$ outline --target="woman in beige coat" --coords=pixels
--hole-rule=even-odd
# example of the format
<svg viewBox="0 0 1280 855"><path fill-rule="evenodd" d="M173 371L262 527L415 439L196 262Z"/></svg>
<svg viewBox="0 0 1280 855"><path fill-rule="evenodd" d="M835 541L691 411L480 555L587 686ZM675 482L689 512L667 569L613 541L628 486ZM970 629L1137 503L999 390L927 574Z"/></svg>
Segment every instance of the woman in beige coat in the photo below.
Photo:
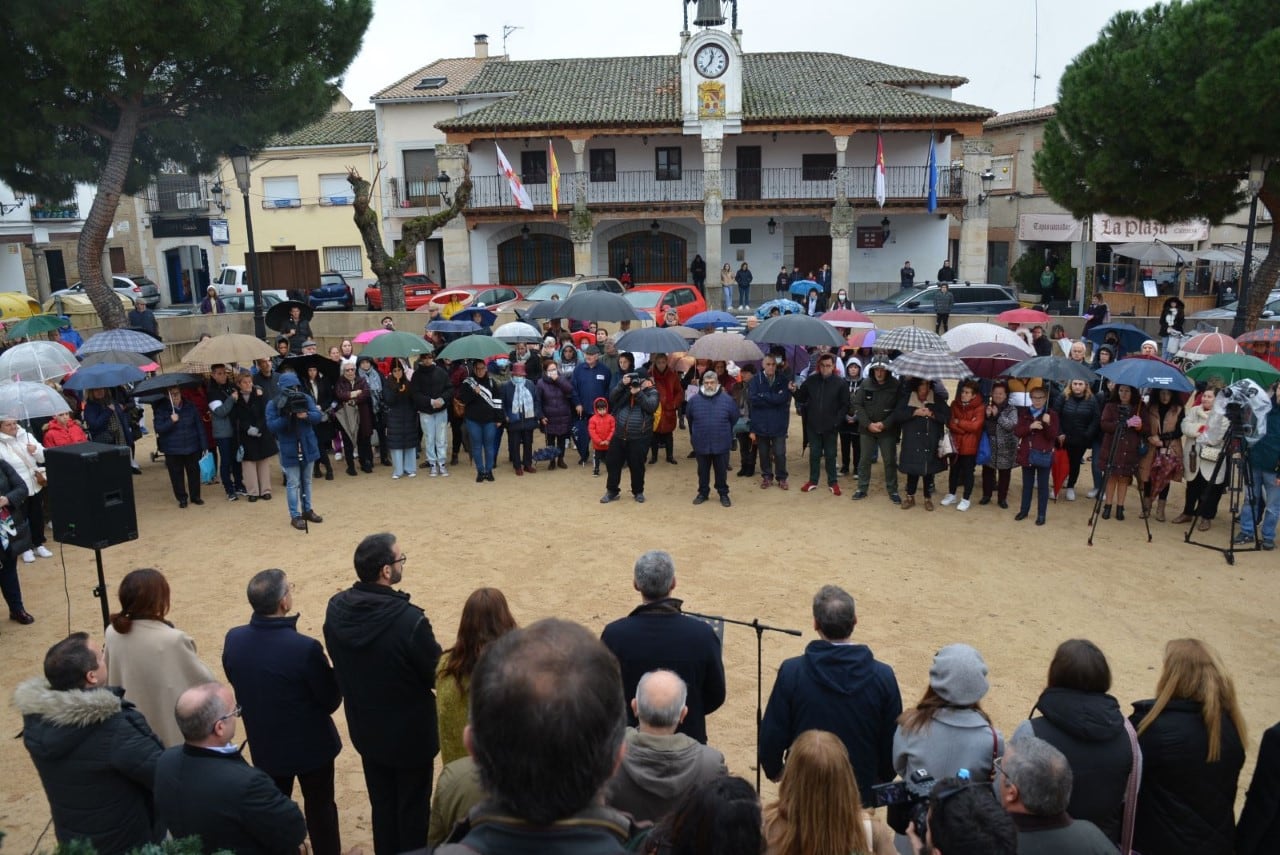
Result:
<svg viewBox="0 0 1280 855"><path fill-rule="evenodd" d="M1227 424L1226 417L1213 411L1217 390L1209 387L1202 393L1200 405L1188 408L1182 423L1184 479L1187 485L1183 511L1173 522L1177 524L1187 523L1199 516L1199 531L1209 531L1225 486L1226 465L1217 466L1225 438Z"/></svg>
<svg viewBox="0 0 1280 855"><path fill-rule="evenodd" d="M120 584L118 595L122 610L112 615L106 633L106 647L109 685L123 687L126 698L137 706L166 747L182 744L184 740L176 724L174 709L179 695L187 689L215 679L209 668L198 658L193 639L164 619L170 608L170 588L164 576L155 569L138 569L129 573Z"/></svg>

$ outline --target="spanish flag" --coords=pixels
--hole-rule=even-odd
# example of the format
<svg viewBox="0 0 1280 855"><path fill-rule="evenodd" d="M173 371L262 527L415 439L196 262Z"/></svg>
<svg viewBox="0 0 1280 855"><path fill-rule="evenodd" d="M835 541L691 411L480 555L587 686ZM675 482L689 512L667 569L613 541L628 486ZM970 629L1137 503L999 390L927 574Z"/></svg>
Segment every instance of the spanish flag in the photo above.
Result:
<svg viewBox="0 0 1280 855"><path fill-rule="evenodd" d="M548 155L550 186L550 200L553 217L553 219L558 217L558 197L560 182L560 173L552 141L548 139Z"/></svg>

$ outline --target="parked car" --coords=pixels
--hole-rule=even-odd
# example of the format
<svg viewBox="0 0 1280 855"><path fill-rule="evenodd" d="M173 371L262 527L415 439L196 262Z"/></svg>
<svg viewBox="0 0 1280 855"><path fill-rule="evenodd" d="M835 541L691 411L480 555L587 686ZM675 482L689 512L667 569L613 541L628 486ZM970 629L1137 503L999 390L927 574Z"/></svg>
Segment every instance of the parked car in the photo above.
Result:
<svg viewBox="0 0 1280 855"><path fill-rule="evenodd" d="M1221 307L1199 311L1188 316L1189 320L1197 321L1202 320L1229 320L1235 318L1238 309L1239 301L1233 301ZM1268 296L1268 301L1264 306L1260 320L1270 320L1280 316L1280 290L1273 290Z"/></svg>
<svg viewBox="0 0 1280 855"><path fill-rule="evenodd" d="M342 310L352 310L354 306L354 292L341 273L334 271L328 271L321 274L321 281L320 286L307 292L307 299L311 307L315 310L329 309Z"/></svg>
<svg viewBox="0 0 1280 855"><path fill-rule="evenodd" d="M437 292L415 311L428 312L433 307L441 309L450 302L453 296L457 295L464 306L483 304L487 308L495 312L508 310L512 304L523 299L521 291L513 287L499 284L489 285L466 285Z"/></svg>
<svg viewBox="0 0 1280 855"><path fill-rule="evenodd" d="M131 302L139 298L143 299L147 306L154 309L160 303L160 294L158 285L152 280L145 276L139 275L126 275L114 274L112 278L113 288L116 292L130 299ZM65 296L85 293L83 282L77 281L71 287L53 292L50 296Z"/></svg>
<svg viewBox="0 0 1280 855"><path fill-rule="evenodd" d="M956 300L950 314L995 315L1007 310L1019 308L1019 302L1010 290L1000 285L981 283L975 284L966 282L952 284L948 287ZM925 283L921 286L904 288L884 301L859 302L856 309L868 314L934 314L934 300L939 290L938 284Z"/></svg>
<svg viewBox="0 0 1280 855"><path fill-rule="evenodd" d="M652 315L658 326L665 326L665 314L668 309L673 309L677 312L678 321L681 325L694 315L707 310L707 305L701 294L694 286L682 283L638 285L625 293L625 299L636 308Z"/></svg>
<svg viewBox="0 0 1280 855"><path fill-rule="evenodd" d="M405 309L411 311L418 309L434 294L440 290L440 285L424 274L409 271L402 274L404 293ZM383 307L380 285L375 282L366 287L364 296L367 309L371 311L381 311Z"/></svg>
<svg viewBox="0 0 1280 855"><path fill-rule="evenodd" d="M581 291L605 291L621 295L625 294L627 290L618 279L610 277L574 275L546 280L527 292L521 300L508 308L513 312L529 309L536 303L555 298L562 300Z"/></svg>

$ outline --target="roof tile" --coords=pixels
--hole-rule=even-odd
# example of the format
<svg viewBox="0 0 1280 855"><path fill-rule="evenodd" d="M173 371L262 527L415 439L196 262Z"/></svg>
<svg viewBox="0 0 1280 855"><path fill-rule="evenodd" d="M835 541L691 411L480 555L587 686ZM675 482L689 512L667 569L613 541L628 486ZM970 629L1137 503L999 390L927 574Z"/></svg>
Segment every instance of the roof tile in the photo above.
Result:
<svg viewBox="0 0 1280 855"><path fill-rule="evenodd" d="M374 103L394 101L416 100L429 98L433 99L457 95L470 83L487 63L505 62L505 57L476 58L472 57L439 59L409 74L373 95L370 100ZM446 83L437 89L419 90L415 88L422 79L429 77L446 77Z"/></svg>
<svg viewBox="0 0 1280 855"><path fill-rule="evenodd" d="M277 148L351 144L372 144L376 142L375 115L373 109L341 112L330 112L317 121L289 133L272 136L266 143L266 148Z"/></svg>

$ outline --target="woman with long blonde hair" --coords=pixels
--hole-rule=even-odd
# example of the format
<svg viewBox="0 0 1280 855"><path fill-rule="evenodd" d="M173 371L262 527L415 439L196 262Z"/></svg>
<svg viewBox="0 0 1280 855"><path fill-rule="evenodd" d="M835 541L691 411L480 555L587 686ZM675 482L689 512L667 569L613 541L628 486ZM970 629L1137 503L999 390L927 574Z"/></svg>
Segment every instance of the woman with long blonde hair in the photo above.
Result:
<svg viewBox="0 0 1280 855"><path fill-rule="evenodd" d="M765 810L765 828L768 855L895 855L893 831L861 808L862 801L846 748L839 738L830 732L810 730L801 733L790 746L776 801Z"/></svg>
<svg viewBox="0 0 1280 855"><path fill-rule="evenodd" d="M1237 701L1234 685L1215 649L1199 639L1175 639L1166 645L1162 671L1156 686L1156 698L1136 702L1131 720L1136 727L1144 760L1133 846L1139 851L1175 855L1231 855L1234 848L1234 807L1238 777L1244 760L1245 722Z"/></svg>

